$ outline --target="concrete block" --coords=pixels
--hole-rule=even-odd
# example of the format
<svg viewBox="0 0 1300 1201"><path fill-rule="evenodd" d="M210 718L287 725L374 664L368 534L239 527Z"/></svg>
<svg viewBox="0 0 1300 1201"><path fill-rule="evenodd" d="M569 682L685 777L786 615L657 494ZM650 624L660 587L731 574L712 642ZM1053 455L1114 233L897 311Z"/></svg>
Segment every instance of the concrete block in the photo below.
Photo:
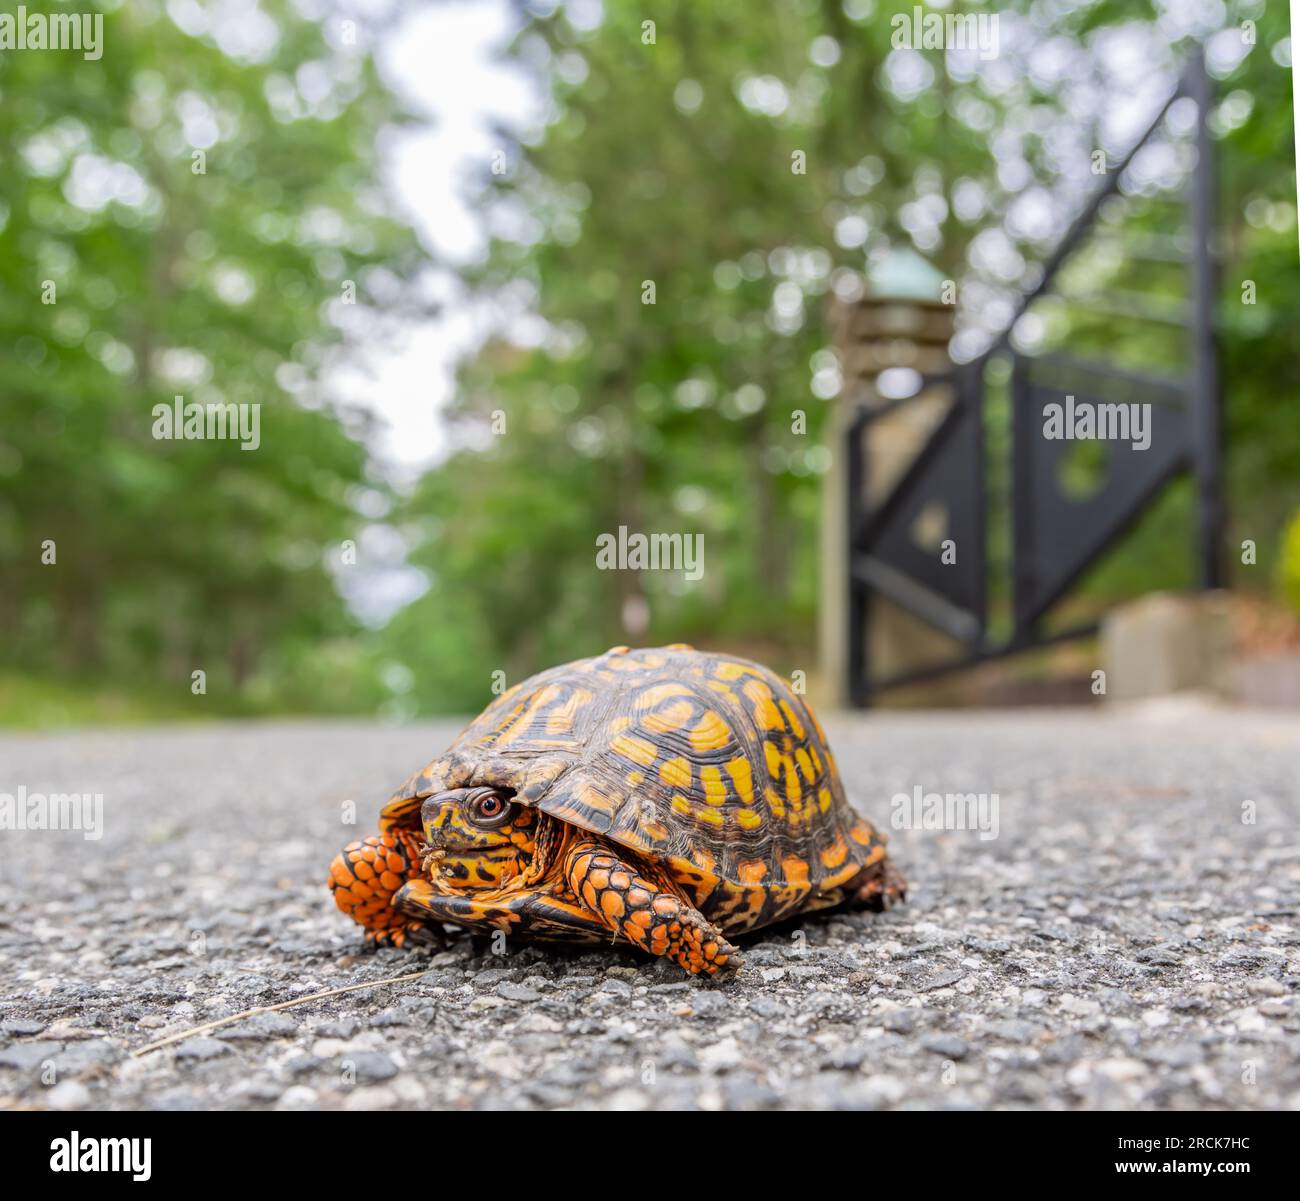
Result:
<svg viewBox="0 0 1300 1201"><path fill-rule="evenodd" d="M1107 700L1128 700L1169 695L1177 692L1198 691L1225 694L1229 693L1232 644L1231 626L1223 597L1214 593L1188 596L1154 593L1111 611L1103 621L1101 635L1102 659L1106 677Z"/></svg>

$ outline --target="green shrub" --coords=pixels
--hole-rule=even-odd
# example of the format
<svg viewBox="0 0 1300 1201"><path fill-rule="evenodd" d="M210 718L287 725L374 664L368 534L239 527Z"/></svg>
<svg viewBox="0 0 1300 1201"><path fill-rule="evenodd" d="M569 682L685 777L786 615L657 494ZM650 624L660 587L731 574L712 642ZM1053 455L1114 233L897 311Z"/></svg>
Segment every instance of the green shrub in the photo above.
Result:
<svg viewBox="0 0 1300 1201"><path fill-rule="evenodd" d="M1297 512L1283 531L1280 550L1278 574L1278 584L1284 598L1296 611L1300 612L1300 512Z"/></svg>

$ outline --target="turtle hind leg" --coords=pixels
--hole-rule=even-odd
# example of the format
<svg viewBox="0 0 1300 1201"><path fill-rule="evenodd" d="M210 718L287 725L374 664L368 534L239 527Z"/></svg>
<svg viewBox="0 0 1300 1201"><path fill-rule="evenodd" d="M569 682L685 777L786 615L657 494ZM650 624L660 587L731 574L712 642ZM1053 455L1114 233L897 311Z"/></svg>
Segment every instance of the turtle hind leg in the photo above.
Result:
<svg viewBox="0 0 1300 1201"><path fill-rule="evenodd" d="M402 830L391 831L348 844L332 863L328 884L338 908L365 928L367 941L379 946L402 946L412 943L438 942L441 933L395 907L393 898L407 881L420 876L420 858L414 835Z"/></svg>
<svg viewBox="0 0 1300 1201"><path fill-rule="evenodd" d="M724 978L736 973L741 964L739 953L701 913L679 897L647 879L606 844L584 840L571 848L564 860L564 878L569 889L588 911L599 918L614 934L625 938L641 949L670 959L688 972Z"/></svg>
<svg viewBox="0 0 1300 1201"><path fill-rule="evenodd" d="M852 903L856 906L878 912L889 910L906 899L908 885L905 876L887 859L882 859L879 864L867 869L853 893Z"/></svg>

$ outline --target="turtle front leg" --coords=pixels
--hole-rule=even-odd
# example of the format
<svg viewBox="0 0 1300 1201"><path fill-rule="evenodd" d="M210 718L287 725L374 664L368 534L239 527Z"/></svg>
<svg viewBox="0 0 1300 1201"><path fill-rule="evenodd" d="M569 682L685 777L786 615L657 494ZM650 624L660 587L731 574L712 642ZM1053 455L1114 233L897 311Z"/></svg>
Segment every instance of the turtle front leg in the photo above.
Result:
<svg viewBox="0 0 1300 1201"><path fill-rule="evenodd" d="M430 935L437 941L438 931L418 918L394 906L395 895L406 883L421 876L420 849L415 835L405 830L391 830L347 845L331 864L329 886L339 909L365 927L367 940L379 945L403 946L407 941L422 941Z"/></svg>
<svg viewBox="0 0 1300 1201"><path fill-rule="evenodd" d="M569 889L588 911L615 933L650 953L665 956L690 973L725 977L734 974L741 965L739 953L701 913L677 896L645 878L604 843L585 841L577 843L565 856L564 875Z"/></svg>
<svg viewBox="0 0 1300 1201"><path fill-rule="evenodd" d="M573 942L601 942L608 931L606 923L587 911L586 906L544 889L518 889L506 894L499 892L484 896L470 892L436 891L429 880L421 878L409 881L392 900L397 912L430 923L448 923L461 926L479 934L499 932L511 936Z"/></svg>

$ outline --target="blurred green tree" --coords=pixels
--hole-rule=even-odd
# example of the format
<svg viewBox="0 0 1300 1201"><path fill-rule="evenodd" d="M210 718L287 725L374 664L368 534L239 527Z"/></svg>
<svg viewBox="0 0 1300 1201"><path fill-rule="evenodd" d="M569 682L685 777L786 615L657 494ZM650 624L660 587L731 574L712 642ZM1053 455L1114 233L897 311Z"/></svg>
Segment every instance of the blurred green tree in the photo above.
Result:
<svg viewBox="0 0 1300 1201"><path fill-rule="evenodd" d="M349 43L340 21L317 23L287 0L265 0L232 25L207 8L134 1L108 8L103 59L84 63L76 52L0 53L0 357L4 418L0 433L0 663L32 673L64 673L86 685L101 675L130 688L188 699L191 671L204 670L213 707L363 708L374 702L373 676L326 562L357 529L356 494L370 487L362 414L331 409L317 378L326 349L342 339L346 316L379 333L366 283L378 269L408 279L423 260L410 230L394 218L376 182L378 131L403 119L365 51ZM155 441L153 407L179 395L188 403L260 405L260 446L245 451L237 441Z"/></svg>

